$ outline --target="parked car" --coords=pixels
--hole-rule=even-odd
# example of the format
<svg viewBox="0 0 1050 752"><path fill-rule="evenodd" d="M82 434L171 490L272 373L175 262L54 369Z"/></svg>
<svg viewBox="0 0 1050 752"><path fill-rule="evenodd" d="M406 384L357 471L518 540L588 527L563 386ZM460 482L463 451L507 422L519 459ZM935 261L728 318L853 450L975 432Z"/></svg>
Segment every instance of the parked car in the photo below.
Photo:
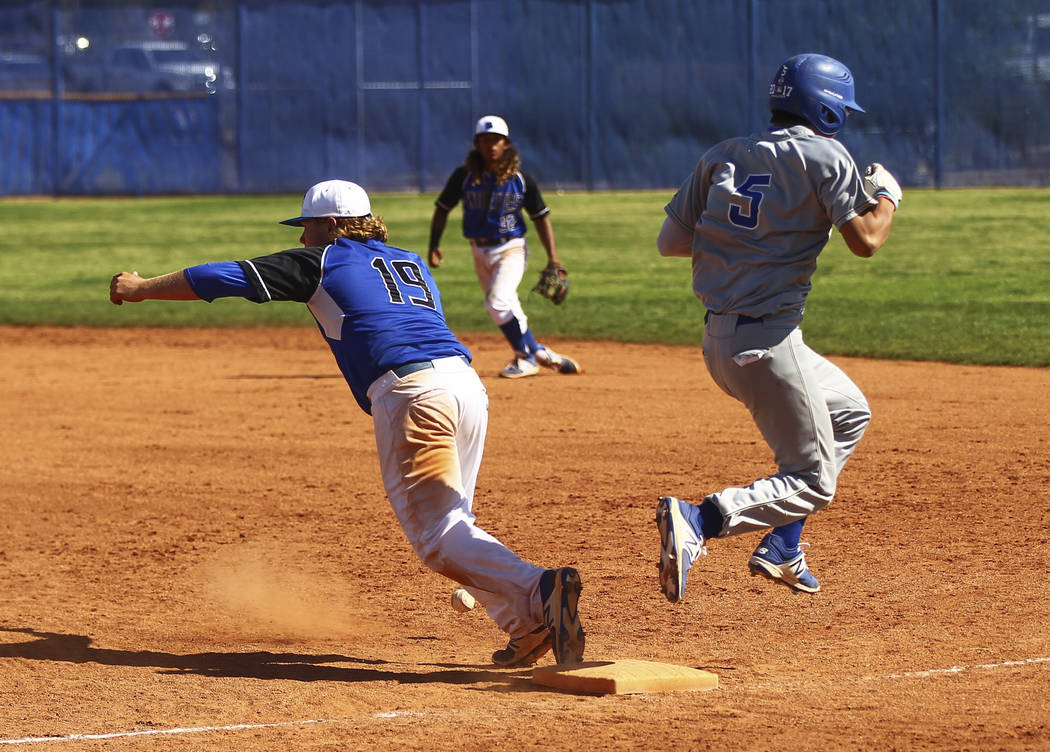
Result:
<svg viewBox="0 0 1050 752"><path fill-rule="evenodd" d="M206 53L181 42L159 41L147 41L118 44L103 52L74 56L66 61L66 88L70 91L93 92L198 92L210 94L234 87L232 72Z"/></svg>
<svg viewBox="0 0 1050 752"><path fill-rule="evenodd" d="M41 94L50 92L52 84L52 79L50 62L41 55L29 53L8 51L0 53L0 92L16 92L23 94L31 92Z"/></svg>

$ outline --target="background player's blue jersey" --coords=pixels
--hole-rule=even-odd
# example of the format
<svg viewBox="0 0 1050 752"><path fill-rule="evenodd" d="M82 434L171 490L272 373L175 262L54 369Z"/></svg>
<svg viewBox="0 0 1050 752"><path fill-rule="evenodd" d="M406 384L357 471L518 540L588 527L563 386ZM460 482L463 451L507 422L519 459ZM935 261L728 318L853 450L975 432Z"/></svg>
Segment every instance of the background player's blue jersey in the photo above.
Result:
<svg viewBox="0 0 1050 752"><path fill-rule="evenodd" d="M496 185L494 175L490 172L485 172L480 183L475 183L472 174L462 165L453 172L435 203L441 208L449 212L461 199L463 204L463 233L465 237L507 240L525 235L526 228L521 209L525 209L532 221L551 212L531 176L523 172L516 173L503 183Z"/></svg>
<svg viewBox="0 0 1050 752"><path fill-rule="evenodd" d="M186 269L186 276L198 296L209 301L217 297L236 295L261 303L279 299L307 303L357 401L365 412L372 412L366 391L373 381L387 371L408 363L455 356L470 358L470 351L457 340L446 324L437 284L419 255L372 240L361 242L340 238L330 246L287 250L237 263L240 275L227 264L207 264ZM221 279L221 289L217 289L216 280Z"/></svg>

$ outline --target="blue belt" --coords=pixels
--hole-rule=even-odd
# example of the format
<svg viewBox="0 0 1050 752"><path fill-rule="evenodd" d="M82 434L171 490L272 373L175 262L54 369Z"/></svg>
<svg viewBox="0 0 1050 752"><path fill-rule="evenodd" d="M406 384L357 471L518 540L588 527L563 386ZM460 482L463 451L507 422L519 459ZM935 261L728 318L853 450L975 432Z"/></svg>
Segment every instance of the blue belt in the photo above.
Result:
<svg viewBox="0 0 1050 752"><path fill-rule="evenodd" d="M434 368L433 360L406 363L391 370L399 379L416 372L427 369ZM464 356L459 356L462 361L469 366L469 360Z"/></svg>

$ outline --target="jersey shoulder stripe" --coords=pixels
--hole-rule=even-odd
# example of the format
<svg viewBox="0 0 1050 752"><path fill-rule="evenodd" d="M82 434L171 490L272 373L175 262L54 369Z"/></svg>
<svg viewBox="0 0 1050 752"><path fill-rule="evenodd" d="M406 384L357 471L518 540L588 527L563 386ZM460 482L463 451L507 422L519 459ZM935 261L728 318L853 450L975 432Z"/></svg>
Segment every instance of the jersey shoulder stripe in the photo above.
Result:
<svg viewBox="0 0 1050 752"><path fill-rule="evenodd" d="M265 301L272 301L272 296L256 265L250 260L245 260L244 264L253 275L253 280L256 284L257 290L263 294Z"/></svg>

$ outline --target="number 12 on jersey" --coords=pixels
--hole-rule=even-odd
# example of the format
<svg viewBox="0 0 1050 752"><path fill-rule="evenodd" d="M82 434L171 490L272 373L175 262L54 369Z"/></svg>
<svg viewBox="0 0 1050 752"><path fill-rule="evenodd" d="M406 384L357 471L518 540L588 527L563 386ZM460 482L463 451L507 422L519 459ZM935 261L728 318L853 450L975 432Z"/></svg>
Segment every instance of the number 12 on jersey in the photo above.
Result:
<svg viewBox="0 0 1050 752"><path fill-rule="evenodd" d="M771 183L771 174L766 174L748 175L744 182L735 191L734 196L742 197L746 205L731 204L729 211L729 219L734 225L748 229L754 229L758 223L760 206L765 194L755 188L769 187Z"/></svg>

